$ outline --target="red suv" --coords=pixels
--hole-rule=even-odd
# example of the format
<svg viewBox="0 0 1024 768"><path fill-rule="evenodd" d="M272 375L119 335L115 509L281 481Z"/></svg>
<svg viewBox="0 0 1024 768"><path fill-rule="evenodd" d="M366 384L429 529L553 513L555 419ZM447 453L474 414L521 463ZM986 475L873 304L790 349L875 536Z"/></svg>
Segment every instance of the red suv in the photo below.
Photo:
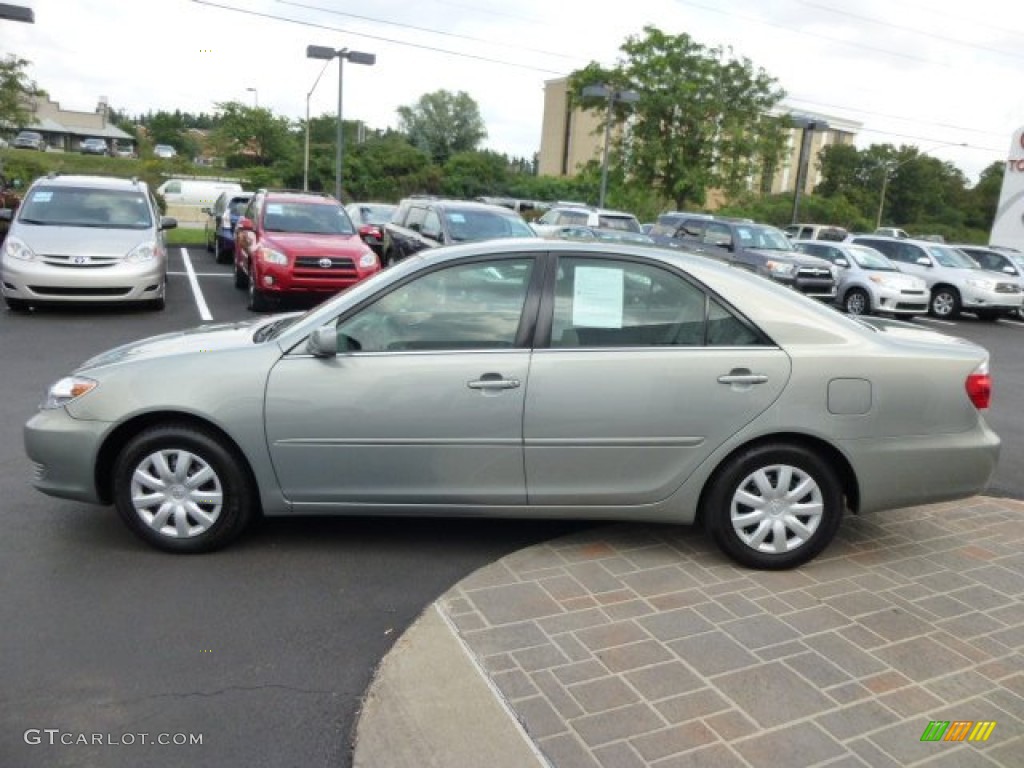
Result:
<svg viewBox="0 0 1024 768"><path fill-rule="evenodd" d="M332 197L311 193L279 192L260 190L253 197L238 224L235 242L235 283L237 288L248 288L248 308L256 312L271 309L281 297L293 295L332 295L379 271L379 259L363 241L343 207Z"/></svg>

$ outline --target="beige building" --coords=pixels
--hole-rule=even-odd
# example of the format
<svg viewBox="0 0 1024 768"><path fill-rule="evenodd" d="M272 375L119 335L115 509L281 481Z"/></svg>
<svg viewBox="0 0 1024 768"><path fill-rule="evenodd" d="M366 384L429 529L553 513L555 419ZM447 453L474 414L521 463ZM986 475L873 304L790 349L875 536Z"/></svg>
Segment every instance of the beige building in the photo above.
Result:
<svg viewBox="0 0 1024 768"><path fill-rule="evenodd" d="M544 91L544 108L540 149L538 159L538 174L552 176L572 176L591 159L600 159L603 146L603 134L600 129L603 113L596 111L584 111L573 106L568 89L568 78L560 78L546 81ZM821 179L817 160L822 148L834 144L852 144L857 131L862 127L861 123L830 115L814 114L814 118L828 123L828 130L809 132L811 141L809 165L804 192L811 192ZM756 186L775 194L795 191L802 130L794 127L788 139L787 151L770 179L761 180ZM719 197L711 192L709 202Z"/></svg>
<svg viewBox="0 0 1024 768"><path fill-rule="evenodd" d="M130 147L134 141L133 137L110 122L108 118L109 107L105 99L101 98L94 112L82 112L62 109L59 103L47 97L40 97L32 100L30 107L32 117L24 129L37 131L42 134L50 149L73 152L79 150L82 140L92 137L105 139L110 146Z"/></svg>

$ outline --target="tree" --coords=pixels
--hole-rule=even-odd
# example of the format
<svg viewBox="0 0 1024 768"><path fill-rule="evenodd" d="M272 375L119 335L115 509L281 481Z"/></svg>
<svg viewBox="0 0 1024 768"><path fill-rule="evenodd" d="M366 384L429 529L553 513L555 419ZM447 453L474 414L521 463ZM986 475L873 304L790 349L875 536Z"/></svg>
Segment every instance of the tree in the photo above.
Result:
<svg viewBox="0 0 1024 768"><path fill-rule="evenodd" d="M455 153L475 150L487 134L477 103L466 93L462 91L455 93L443 90L422 95L415 105L401 106L397 109L400 130L406 134L413 145L428 155L435 164L442 165Z"/></svg>
<svg viewBox="0 0 1024 768"><path fill-rule="evenodd" d="M30 100L35 97L46 95L44 91L38 88L35 82L28 77L26 70L30 62L12 54L8 54L0 62L0 132L11 132L17 130L30 123L32 116Z"/></svg>
<svg viewBox="0 0 1024 768"><path fill-rule="evenodd" d="M708 189L719 188L732 195L747 187L750 179L775 166L784 143L787 120L772 115L784 95L774 79L746 59L733 58L722 48L705 48L685 34L670 36L649 25L641 36L630 36L620 48L625 56L615 68L606 69L594 62L570 76L573 96L584 109L607 111L607 99L581 96L584 86L598 84L636 92L640 99L634 104L613 103L612 120L615 125L628 121L629 127L615 142L615 162L623 165L625 177L673 202L678 209L704 204Z"/></svg>
<svg viewBox="0 0 1024 768"><path fill-rule="evenodd" d="M283 166L294 160L299 149L288 118L273 115L269 109L248 107L237 101L217 103L217 126L211 134L211 140L221 154L233 165L254 165L266 167L275 164Z"/></svg>

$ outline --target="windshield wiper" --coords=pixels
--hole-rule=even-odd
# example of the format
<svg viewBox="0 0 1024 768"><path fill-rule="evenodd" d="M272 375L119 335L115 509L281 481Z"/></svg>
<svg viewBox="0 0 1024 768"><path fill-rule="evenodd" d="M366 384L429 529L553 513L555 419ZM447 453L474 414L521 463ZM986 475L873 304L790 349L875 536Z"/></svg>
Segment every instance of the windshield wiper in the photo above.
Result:
<svg viewBox="0 0 1024 768"><path fill-rule="evenodd" d="M54 225L54 222L45 221L21 217L19 221L29 224L37 225L42 226L47 226Z"/></svg>
<svg viewBox="0 0 1024 768"><path fill-rule="evenodd" d="M261 343L275 338L278 334L295 321L296 317L285 317L269 324L258 330L253 337L254 342Z"/></svg>

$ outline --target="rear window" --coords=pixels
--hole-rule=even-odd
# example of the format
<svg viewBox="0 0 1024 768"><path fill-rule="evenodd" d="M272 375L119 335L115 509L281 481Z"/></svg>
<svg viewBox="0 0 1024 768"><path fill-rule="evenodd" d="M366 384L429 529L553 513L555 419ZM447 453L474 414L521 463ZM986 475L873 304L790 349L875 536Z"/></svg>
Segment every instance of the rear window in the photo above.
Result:
<svg viewBox="0 0 1024 768"><path fill-rule="evenodd" d="M638 220L632 216L625 216L602 214L599 217L599 227L603 228L619 230L629 232L641 233L642 231Z"/></svg>

